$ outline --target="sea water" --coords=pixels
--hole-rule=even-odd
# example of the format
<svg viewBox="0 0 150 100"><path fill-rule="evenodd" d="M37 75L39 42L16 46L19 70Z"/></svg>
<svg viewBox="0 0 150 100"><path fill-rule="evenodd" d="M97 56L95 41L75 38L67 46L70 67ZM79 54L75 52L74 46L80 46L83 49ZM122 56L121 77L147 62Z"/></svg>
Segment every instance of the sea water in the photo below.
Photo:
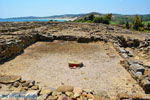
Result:
<svg viewBox="0 0 150 100"><path fill-rule="evenodd" d="M28 22L37 21L46 22L51 21L60 22L64 22L69 20L61 19L0 19L0 22Z"/></svg>

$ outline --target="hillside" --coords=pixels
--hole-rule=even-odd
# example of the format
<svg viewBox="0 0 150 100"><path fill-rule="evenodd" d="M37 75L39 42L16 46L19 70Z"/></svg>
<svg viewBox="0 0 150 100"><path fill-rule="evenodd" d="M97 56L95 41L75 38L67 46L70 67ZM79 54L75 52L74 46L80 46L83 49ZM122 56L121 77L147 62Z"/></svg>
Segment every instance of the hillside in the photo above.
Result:
<svg viewBox="0 0 150 100"><path fill-rule="evenodd" d="M133 22L133 19L135 15L128 15L116 14L112 14L112 17L111 24L125 24L127 20L130 24L131 23ZM148 24L150 21L150 14L142 14L144 15L136 14L141 17L144 24ZM80 19L82 19L92 14L95 16L103 16L107 14L98 13L96 12L93 12L85 14L84 15L80 17L79 15L77 20Z"/></svg>
<svg viewBox="0 0 150 100"><path fill-rule="evenodd" d="M33 16L23 17L19 17L7 18L10 19L29 19L44 18L76 18L74 17L81 18L87 16L91 14L93 14L97 16L101 16L106 15L101 13L95 12L90 12L92 13L88 13L76 14L69 14L59 15L47 16L41 17ZM112 22L114 22L120 24L125 21L128 20L130 22L134 21L133 20L133 17L136 15L128 15L116 14L112 14L113 18L112 17ZM145 22L150 21L150 14L145 14L141 15L138 16L141 16L143 21Z"/></svg>

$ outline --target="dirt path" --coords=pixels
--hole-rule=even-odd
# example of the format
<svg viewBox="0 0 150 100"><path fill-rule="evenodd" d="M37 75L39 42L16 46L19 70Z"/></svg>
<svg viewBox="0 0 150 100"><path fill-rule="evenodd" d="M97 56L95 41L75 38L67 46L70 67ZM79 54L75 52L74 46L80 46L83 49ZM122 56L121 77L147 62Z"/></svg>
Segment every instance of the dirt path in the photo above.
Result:
<svg viewBox="0 0 150 100"><path fill-rule="evenodd" d="M103 42L85 44L81 44L74 42L72 42L54 41L53 43L47 42L38 42L31 46L27 48L23 54L8 62L2 65L0 65L0 72L6 74L10 74L21 75L24 79L31 80L35 80L39 82L43 87L44 85L55 88L61 85L62 84L75 86L83 88L89 88L96 91L98 93L99 91L103 91L109 93L107 94L113 96L115 95L119 92L126 92L131 93L132 91L141 93L143 92L139 85L137 84L135 80L132 79L130 75L119 63L121 58L120 57L116 52L112 46L111 44L101 43ZM83 62L85 66L85 67L78 69L70 69L68 66L68 61L71 60L78 60Z"/></svg>

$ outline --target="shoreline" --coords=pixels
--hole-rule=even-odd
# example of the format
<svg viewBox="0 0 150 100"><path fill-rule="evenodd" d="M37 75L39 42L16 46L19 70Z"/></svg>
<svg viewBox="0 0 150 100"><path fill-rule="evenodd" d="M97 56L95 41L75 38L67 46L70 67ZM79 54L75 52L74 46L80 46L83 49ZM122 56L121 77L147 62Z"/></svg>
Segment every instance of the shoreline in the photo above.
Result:
<svg viewBox="0 0 150 100"><path fill-rule="evenodd" d="M68 20L73 21L76 19L77 19L77 17L73 18L53 18L51 19L60 20L65 20L70 21Z"/></svg>
<svg viewBox="0 0 150 100"><path fill-rule="evenodd" d="M60 22L65 21L73 21L78 18L27 18L21 19L17 18L19 19L16 18L12 19L14 18L11 19L0 19L0 22L19 22L17 21L21 22L25 22L38 21L50 21L51 20Z"/></svg>

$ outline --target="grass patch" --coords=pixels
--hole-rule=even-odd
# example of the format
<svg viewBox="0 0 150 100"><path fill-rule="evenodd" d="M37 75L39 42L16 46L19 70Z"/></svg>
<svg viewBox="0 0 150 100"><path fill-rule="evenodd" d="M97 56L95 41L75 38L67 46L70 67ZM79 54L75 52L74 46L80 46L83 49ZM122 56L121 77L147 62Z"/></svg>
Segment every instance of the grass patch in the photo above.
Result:
<svg viewBox="0 0 150 100"><path fill-rule="evenodd" d="M146 24L150 23L150 21L144 21L142 22L144 25L148 25Z"/></svg>

